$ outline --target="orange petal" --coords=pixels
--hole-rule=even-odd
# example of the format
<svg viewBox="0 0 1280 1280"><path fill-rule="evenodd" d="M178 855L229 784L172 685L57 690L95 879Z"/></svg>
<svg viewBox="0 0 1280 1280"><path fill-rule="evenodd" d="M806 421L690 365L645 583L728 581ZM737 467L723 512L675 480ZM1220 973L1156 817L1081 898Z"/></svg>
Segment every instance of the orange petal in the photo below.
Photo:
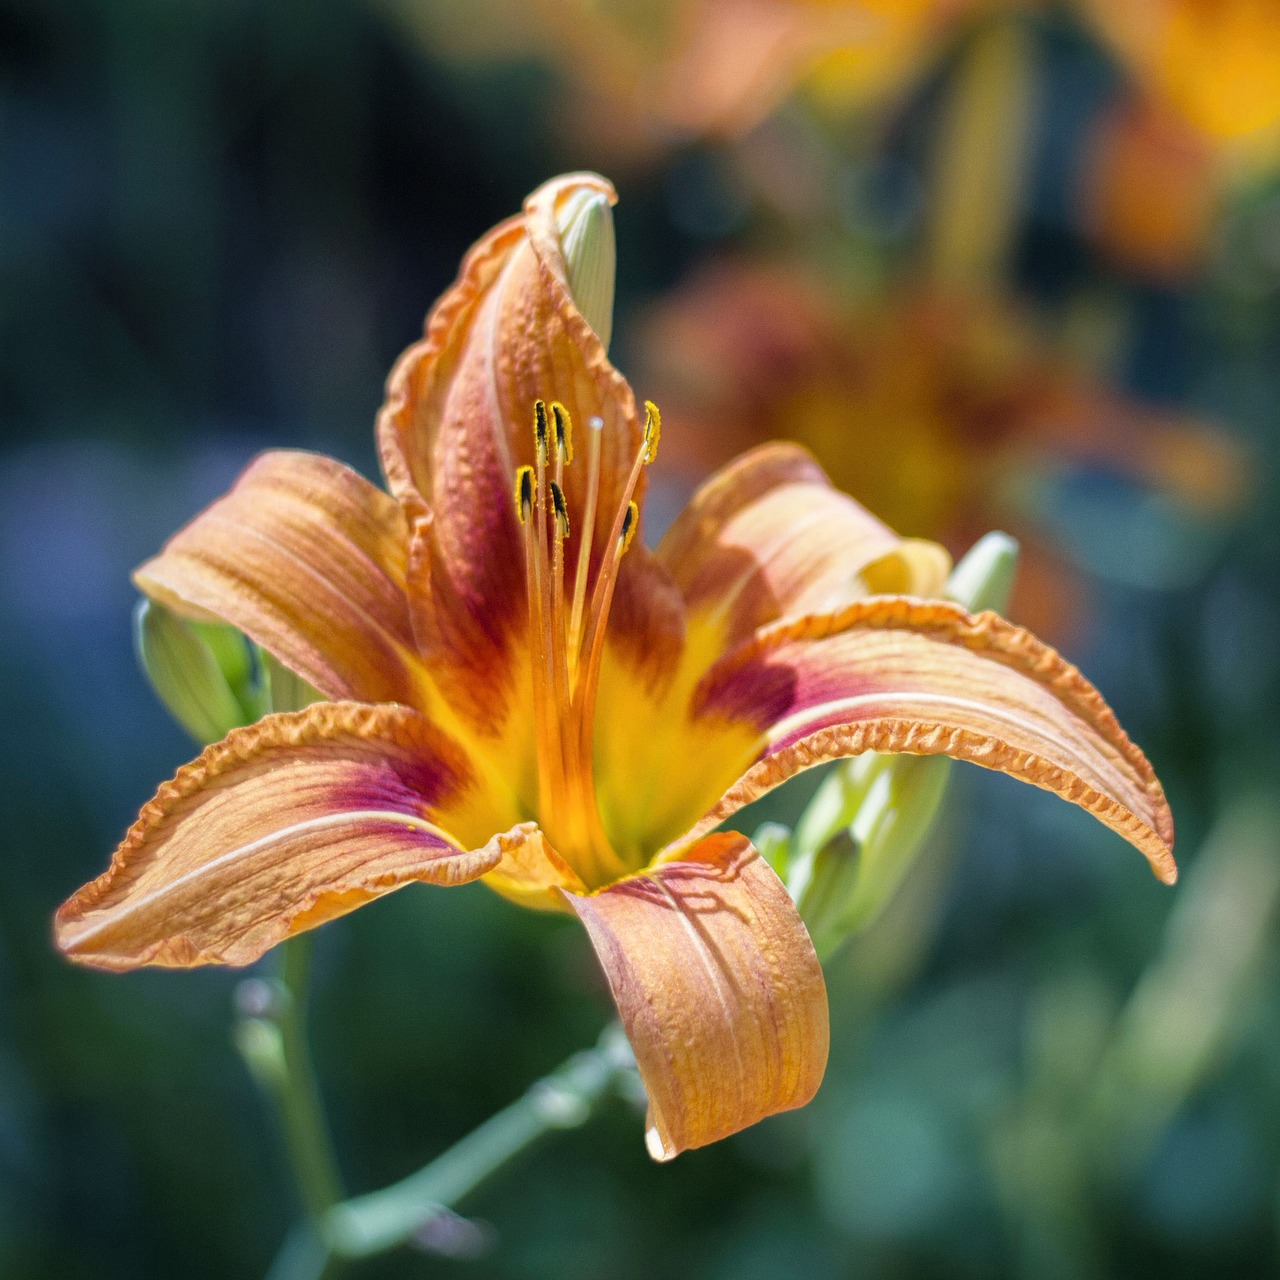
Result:
<svg viewBox="0 0 1280 1280"><path fill-rule="evenodd" d="M588 889L580 877L547 841L542 831L535 831L528 839L506 851L501 863L484 877L485 885L520 905L540 910L563 911L567 909L562 889L572 893L586 893Z"/></svg>
<svg viewBox="0 0 1280 1280"><path fill-rule="evenodd" d="M829 1032L825 984L813 947L784 885L745 837L734 833L709 836L684 852L683 858L618 882L590 896L566 895L588 930L634 1050L650 1101L647 1145L656 1160L727 1137L773 1113L805 1105L819 1087L827 1059Z"/></svg>
<svg viewBox="0 0 1280 1280"><path fill-rule="evenodd" d="M513 690L511 663L527 624L523 544L512 497L516 469L533 461L533 406L537 399L564 403L572 418L577 461L563 473L571 527L564 563L575 567L585 520L588 422L602 419L600 476L590 573L594 581L642 434L633 393L572 301L555 221L557 209L585 188L614 199L613 187L595 174L574 174L545 183L526 201L524 213L496 227L468 253L456 283L444 294L428 318L425 337L403 354L392 373L378 424L379 447L389 486L415 518L415 580L429 585L429 604L416 615L419 642L448 699L482 725L501 721ZM649 558L638 544L623 560L623 578L653 573ZM630 594L620 581L619 597Z"/></svg>
<svg viewBox="0 0 1280 1280"><path fill-rule="evenodd" d="M415 652L406 594L407 526L396 502L352 470L328 458L303 452L276 451L264 454L251 463L230 491L170 539L160 554L137 569L133 580L147 595L189 616L220 619L237 627L330 698L422 703L424 676Z"/></svg>
<svg viewBox="0 0 1280 1280"><path fill-rule="evenodd" d="M692 839L799 770L830 759L867 751L948 754L1044 787L1085 808L1141 849L1162 881L1175 879L1172 818L1164 794L1147 759L1125 734L1105 700L1072 665L1027 632L988 612L972 617L954 606L900 598L875 598L826 616L816 616L777 625L712 668L696 692L694 717L758 726L762 745L759 757L689 834ZM678 840L670 856L680 856Z"/></svg>
<svg viewBox="0 0 1280 1280"><path fill-rule="evenodd" d="M872 592L894 591L926 596L939 592L951 565L948 554L933 543L907 543L851 498L835 489L810 452L794 444L769 444L748 452L722 469L700 488L663 538L656 555L680 588L691 615L711 611L725 623L724 644L737 643L757 627L788 615L832 610Z"/></svg>
<svg viewBox="0 0 1280 1280"><path fill-rule="evenodd" d="M530 836L532 823L490 839L494 826L464 754L421 715L405 707L338 702L269 717L214 744L162 786L127 834L107 871L68 900L56 914L55 942L70 959L96 967L123 971L143 965L247 964L282 940L413 881L450 885L472 880L497 865L506 850Z"/></svg>

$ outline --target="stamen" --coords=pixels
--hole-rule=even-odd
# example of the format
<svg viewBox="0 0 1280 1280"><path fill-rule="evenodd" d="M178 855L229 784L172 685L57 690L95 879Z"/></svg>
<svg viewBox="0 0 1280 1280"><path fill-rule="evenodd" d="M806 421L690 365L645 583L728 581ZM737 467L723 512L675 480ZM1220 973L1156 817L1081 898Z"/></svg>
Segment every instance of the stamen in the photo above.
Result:
<svg viewBox="0 0 1280 1280"><path fill-rule="evenodd" d="M554 425L555 442L558 460L566 467L573 461L572 423L569 413L562 403L556 401L551 404L551 413Z"/></svg>
<svg viewBox="0 0 1280 1280"><path fill-rule="evenodd" d="M621 543L619 555L625 554L635 535L639 521L639 506L634 500L628 503L627 511L623 521L620 539Z"/></svg>
<svg viewBox="0 0 1280 1280"><path fill-rule="evenodd" d="M602 441L604 422L602 417L593 414L588 420L588 470L585 508L574 582L574 591L568 632L568 655L572 673L576 671L581 653L582 626L598 500Z"/></svg>
<svg viewBox="0 0 1280 1280"><path fill-rule="evenodd" d="M594 711L607 622L616 584L620 559L634 536L638 524L639 508L632 498L644 466L655 456L661 421L659 412L653 402L646 402L646 419L643 438L624 486L619 509L615 517L610 541L606 547L594 589L584 641L585 662L578 675L575 703L578 719L580 757L589 770L593 757Z"/></svg>
<svg viewBox="0 0 1280 1280"><path fill-rule="evenodd" d="M556 524L558 536L562 539L568 539L570 530L568 513L566 501L561 486L556 480L551 480L550 486L553 514Z"/></svg>
<svg viewBox="0 0 1280 1280"><path fill-rule="evenodd" d="M534 430L535 448L538 462L544 465L547 459L548 427L546 405L539 398L534 405Z"/></svg>
<svg viewBox="0 0 1280 1280"><path fill-rule="evenodd" d="M524 465L517 468L514 490L514 499L517 515L522 525L527 524L531 516L536 499L536 485L532 466Z"/></svg>
<svg viewBox="0 0 1280 1280"><path fill-rule="evenodd" d="M532 467L523 466L517 470L516 495L525 547L526 575L526 594L528 603L535 729L537 743L539 808L546 813L564 793L562 744L552 701L553 677L550 653L547 644L548 620L544 590L544 574L539 544L544 504L536 502L537 488ZM536 521L531 518L536 507L540 518Z"/></svg>
<svg viewBox="0 0 1280 1280"><path fill-rule="evenodd" d="M646 415L644 430L644 439L645 463L650 464L655 460L661 433L661 413L654 402L646 400L644 404Z"/></svg>
<svg viewBox="0 0 1280 1280"><path fill-rule="evenodd" d="M593 773L593 721L604 635L621 559L634 537L639 523L639 505L633 498L642 470L655 454L661 421L655 407L647 403L643 434L622 489L608 540L603 547L589 608L587 598L601 483L604 421L597 415L588 419L588 471L571 606L565 599L566 548L571 528L563 474L573 457L572 420L562 402L537 400L534 406L534 463L516 468L513 497L525 542L535 720L539 815L590 883L603 883L628 869L604 830L597 804Z"/></svg>

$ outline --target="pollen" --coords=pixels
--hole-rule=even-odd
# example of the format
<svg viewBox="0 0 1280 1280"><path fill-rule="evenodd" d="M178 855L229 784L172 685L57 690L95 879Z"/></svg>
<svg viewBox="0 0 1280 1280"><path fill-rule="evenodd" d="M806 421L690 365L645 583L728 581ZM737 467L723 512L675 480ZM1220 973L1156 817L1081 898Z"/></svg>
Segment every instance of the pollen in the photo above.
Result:
<svg viewBox="0 0 1280 1280"><path fill-rule="evenodd" d="M559 535L562 539L567 539L569 535L569 520L567 504L561 486L553 479L549 486L554 517Z"/></svg>
<svg viewBox="0 0 1280 1280"><path fill-rule="evenodd" d="M572 420L565 406L557 400L550 405L551 414L554 425L554 434L557 457L563 465L568 466L573 459Z"/></svg>
<svg viewBox="0 0 1280 1280"><path fill-rule="evenodd" d="M540 463L545 463L548 455L548 425L546 404L539 398L534 405L534 436L537 458Z"/></svg>
<svg viewBox="0 0 1280 1280"><path fill-rule="evenodd" d="M651 464L655 460L661 433L661 413L654 402L646 400L644 404L646 414L644 428L644 460L646 464Z"/></svg>
<svg viewBox="0 0 1280 1280"><path fill-rule="evenodd" d="M625 553L634 537L639 523L639 510L638 505L634 500L629 502L623 521L620 537L620 553Z"/></svg>
<svg viewBox="0 0 1280 1280"><path fill-rule="evenodd" d="M527 523L531 515L536 499L536 485L532 466L524 465L517 469L514 488L514 501L516 512L521 524Z"/></svg>

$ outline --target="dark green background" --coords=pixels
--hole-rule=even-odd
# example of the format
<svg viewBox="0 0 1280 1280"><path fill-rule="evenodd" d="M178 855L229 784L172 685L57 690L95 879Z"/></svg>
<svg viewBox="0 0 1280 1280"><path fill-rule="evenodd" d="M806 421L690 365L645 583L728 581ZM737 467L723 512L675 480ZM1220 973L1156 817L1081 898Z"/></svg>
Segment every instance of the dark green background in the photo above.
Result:
<svg viewBox="0 0 1280 1280"><path fill-rule="evenodd" d="M321 448L374 474L371 425L388 368L468 245L550 174L608 162L558 137L555 70L527 61L462 69L407 43L373 5L130 0L0 2L0 1274L34 1278L255 1276L264 1272L297 1208L271 1119L229 1042L234 973L146 973L120 978L73 971L52 954L49 916L60 900L105 865L109 850L153 787L191 754L132 663L128 573L261 447ZM1205 982L1162 1047L1172 1056L1208 1017L1230 1007L1222 1046L1142 1141L1124 1124L1096 1126L1094 1043L1160 953L1189 945L1165 934L1166 916L1190 887L1201 839L1227 811L1275 790L1280 552L1273 464L1276 444L1280 203L1264 184L1233 215L1209 276L1181 290L1154 289L1102 269L1062 214L1076 134L1114 75L1062 24L1037 31L1051 73L1040 174L1022 234L1020 285L1051 307L1069 282L1130 294L1134 323L1123 376L1136 391L1213 411L1254 450L1256 502L1178 590L1141 591L1098 576L1091 586L1096 615L1073 654L1112 700L1165 779L1178 820L1187 887L1162 890L1118 839L1066 806L1006 780L963 770L926 869L941 868L879 931L832 966L833 1062L820 1097L806 1110L659 1168L644 1156L639 1114L612 1103L585 1130L554 1138L463 1206L494 1227L486 1259L459 1263L404 1251L352 1271L370 1277L1266 1276L1275 1273L1280 1009L1275 998L1275 916L1243 971L1214 987L1212 965L1196 967L1175 990ZM406 891L321 931L312 1030L347 1185L367 1190L411 1171L596 1035L609 1012L584 935L571 923L518 912L481 889ZM646 301L726 243L749 247L770 232L722 147L684 144L627 176L618 213L620 287L615 352L625 370L628 321ZM1131 496L1098 481L1086 506L1094 564L1135 555ZM1209 922L1206 955L1237 940L1230 915ZM912 134L930 123L927 92L905 117L904 164ZM775 812L795 814L799 795L782 795Z"/></svg>

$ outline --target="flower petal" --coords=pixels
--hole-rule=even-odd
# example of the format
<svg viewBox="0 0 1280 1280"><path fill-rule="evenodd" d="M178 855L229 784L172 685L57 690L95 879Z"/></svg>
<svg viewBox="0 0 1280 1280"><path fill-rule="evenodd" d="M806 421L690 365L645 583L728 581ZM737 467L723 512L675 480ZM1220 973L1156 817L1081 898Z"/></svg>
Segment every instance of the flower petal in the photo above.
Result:
<svg viewBox="0 0 1280 1280"><path fill-rule="evenodd" d="M178 772L142 811L104 874L66 901L56 916L55 942L70 959L99 968L126 970L146 964L183 967L209 963L246 965L276 943L414 881L453 885L479 877L535 830L527 823L490 838L507 816L477 784L465 755L421 714L401 706L325 702L237 729Z"/></svg>
<svg viewBox="0 0 1280 1280"><path fill-rule="evenodd" d="M794 444L769 444L748 452L726 466L701 487L664 537L656 553L681 590L691 616L711 614L724 625L722 643L732 646L757 627L789 615L828 611L873 592L898 592L927 597L940 591L951 563L943 547L902 539L852 499L835 489L811 453Z"/></svg>
<svg viewBox="0 0 1280 1280"><path fill-rule="evenodd" d="M730 1135L771 1114L806 1104L816 1091L825 1070L830 1035L824 977L806 931L781 881L744 836L731 833L710 836L685 851L682 859L625 879L589 896L565 895L587 928L630 1039L650 1099L648 1147L658 1160Z"/></svg>
<svg viewBox="0 0 1280 1280"><path fill-rule="evenodd" d="M586 437L592 417L601 419L599 484L589 576L594 582L642 435L633 393L571 298L556 222L557 210L584 190L615 198L612 186L594 174L574 174L545 183L526 201L524 213L491 230L467 255L456 283L444 294L428 318L425 337L402 355L390 377L378 424L379 447L388 484L415 520L414 581L422 584L428 606L415 613L420 645L449 702L496 731L512 698L514 658L526 626L524 545L513 502L515 469L533 461L533 407L536 400L563 402L572 418L578 460L562 476L571 525L564 564L575 567L585 520L587 485ZM623 560L619 598L660 598L663 579L638 543ZM651 627L663 636L671 629L665 610L655 610ZM630 589L631 578L656 577L655 591ZM640 618L639 648L662 648L664 641L644 642L647 614Z"/></svg>
<svg viewBox="0 0 1280 1280"><path fill-rule="evenodd" d="M684 839L692 839L796 772L823 761L867 751L945 754L991 768L1053 791L1086 809L1142 850L1161 880L1175 879L1172 818L1161 787L1147 759L1122 730L1108 704L1079 671L1029 633L988 612L973 617L949 604L877 597L829 615L809 617L770 628L710 669L695 697L695 717L756 726L761 734L759 756ZM681 856L682 839L672 846L668 856Z"/></svg>
<svg viewBox="0 0 1280 1280"><path fill-rule="evenodd" d="M250 464L230 491L171 538L161 553L135 571L134 581L147 595L190 617L223 620L238 628L330 698L422 703L425 677L415 652L406 594L407 526L396 502L345 465L306 452L274 451L262 455Z"/></svg>

